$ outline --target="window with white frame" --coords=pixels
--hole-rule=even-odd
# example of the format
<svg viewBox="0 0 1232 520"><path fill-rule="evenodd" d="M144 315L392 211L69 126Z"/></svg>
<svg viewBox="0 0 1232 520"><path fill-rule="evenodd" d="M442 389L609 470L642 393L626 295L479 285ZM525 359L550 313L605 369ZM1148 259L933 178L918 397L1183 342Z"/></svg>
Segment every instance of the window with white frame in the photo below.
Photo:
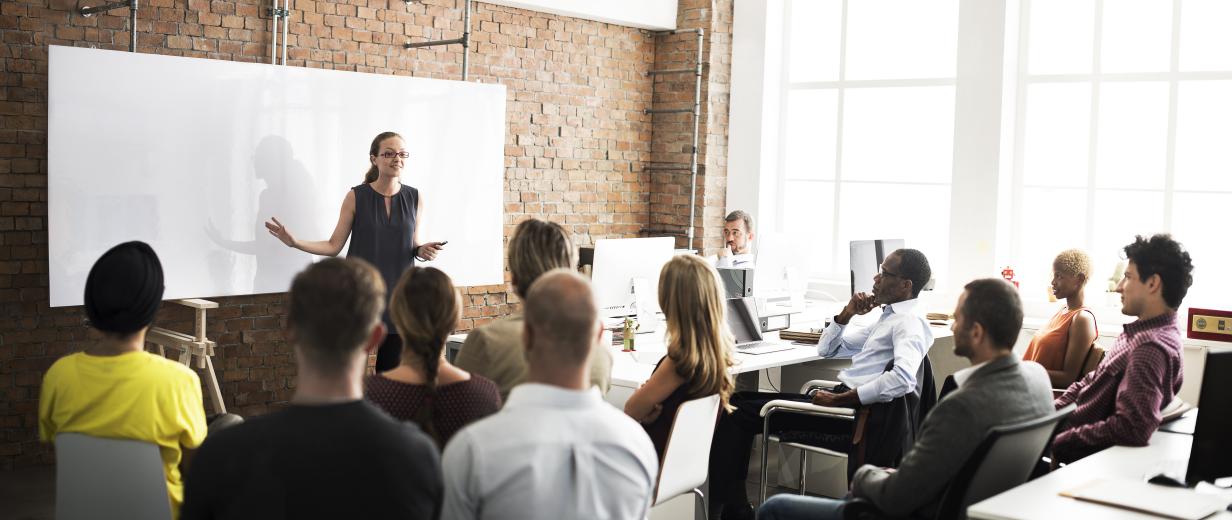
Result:
<svg viewBox="0 0 1232 520"><path fill-rule="evenodd" d="M811 245L809 276L834 280L847 280L848 244L853 239L902 238L928 256L938 279L947 267L954 118L958 0L788 0L785 6L784 49L778 183L778 219L786 233Z"/></svg>
<svg viewBox="0 0 1232 520"><path fill-rule="evenodd" d="M1133 241L1134 235L1170 231L1194 256L1195 280L1186 305L1225 305L1232 290L1232 279L1217 274L1232 256L1232 238L1220 228L1232 214L1232 30L1232 2L1222 0L1020 0L1014 134L1010 261L1022 279L1025 298L1045 298L1052 258L1061 250L1076 246L1090 252L1095 268L1087 298L1104 291L1124 245Z"/></svg>

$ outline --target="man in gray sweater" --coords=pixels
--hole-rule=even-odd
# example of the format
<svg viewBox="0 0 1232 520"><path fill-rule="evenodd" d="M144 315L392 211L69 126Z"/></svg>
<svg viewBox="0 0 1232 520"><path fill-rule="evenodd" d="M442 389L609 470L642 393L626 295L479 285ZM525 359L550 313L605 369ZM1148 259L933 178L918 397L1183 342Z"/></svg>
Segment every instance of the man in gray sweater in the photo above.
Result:
<svg viewBox="0 0 1232 520"><path fill-rule="evenodd" d="M1050 379L1043 367L1033 362L1022 362L1012 351L1023 320L1022 304L1015 288L1000 279L981 279L967 284L957 303L952 327L956 354L969 359L972 366L954 373L958 388L938 403L925 420L918 440L896 471L865 465L853 477L851 495L868 500L883 512L892 516L919 514L930 516L936 509L945 489L992 427L1021 422L1053 413ZM758 511L758 519L841 519L846 502L842 500L791 495L777 495L768 500Z"/></svg>

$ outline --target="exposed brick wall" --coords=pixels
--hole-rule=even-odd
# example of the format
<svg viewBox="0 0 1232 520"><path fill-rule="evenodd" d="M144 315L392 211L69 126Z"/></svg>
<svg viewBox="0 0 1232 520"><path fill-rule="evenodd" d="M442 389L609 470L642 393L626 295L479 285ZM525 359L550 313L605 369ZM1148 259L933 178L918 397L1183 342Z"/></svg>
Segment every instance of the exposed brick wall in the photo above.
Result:
<svg viewBox="0 0 1232 520"><path fill-rule="evenodd" d="M652 118L642 112L651 106L651 81L645 73L655 67L656 47L672 44L646 31L476 2L472 15L471 81L499 82L508 86L505 156L505 237L519 221L532 217L547 218L564 224L581 246L600 238L636 236L651 224L651 201L659 188L641 166L652 158L652 135ZM62 45L127 50L129 32L127 9L87 18L76 14L76 0L3 0L0 4L0 234L0 366L0 469L51 462L51 451L36 441L37 396L42 375L56 358L83 348L93 339L80 308L49 308L47 286L47 45ZM462 33L462 13L455 0L418 0L409 6L400 0L293 1L288 48L288 65L454 79L461 75L460 47L405 50L400 45L410 40L455 38ZM245 415L259 414L286 403L294 389L295 364L280 331L285 318L283 294L217 298L220 308L210 312L208 336L219 344L215 364L228 410ZM269 2L252 0L142 0L137 23L139 52L250 62L268 62L271 23L265 9ZM505 286L468 287L463 328L468 329L509 313L517 304ZM705 120L705 146L712 150L726 145L726 71L723 86L708 85L713 93ZM190 332L193 317L187 308L167 304L155 324ZM681 11L685 22L716 27L703 2L683 1ZM722 208L721 178L705 183L706 204ZM723 167L722 158L708 155L704 163L712 176ZM668 219L680 206L675 194L669 207L653 212ZM709 70L726 68L730 49L726 57L710 57ZM718 228L709 209L698 213ZM730 29L730 0L725 0L726 23ZM687 220L687 191L681 219ZM729 46L730 37L713 40Z"/></svg>
<svg viewBox="0 0 1232 520"><path fill-rule="evenodd" d="M730 84L731 32L732 0L681 0L677 20L678 29L703 29L705 33L702 46L701 117L698 133L698 172L693 244L686 244L691 186L689 165L693 142L693 115L688 113L654 113L651 161L655 167L670 169L651 170L652 196L650 203L651 225L647 234L678 234L678 246L699 249L704 253L712 253L722 246L721 234L722 218L725 214L727 124ZM655 70L676 70L694 67L697 59L698 46L695 32L656 36ZM673 74L657 78L654 90L654 109L688 108L692 106L696 86L694 74Z"/></svg>

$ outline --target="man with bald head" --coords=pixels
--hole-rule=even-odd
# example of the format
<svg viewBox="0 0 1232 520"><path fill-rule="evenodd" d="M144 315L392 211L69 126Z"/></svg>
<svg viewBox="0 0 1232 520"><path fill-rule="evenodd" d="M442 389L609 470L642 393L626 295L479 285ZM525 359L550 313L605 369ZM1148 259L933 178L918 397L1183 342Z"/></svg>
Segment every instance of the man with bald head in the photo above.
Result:
<svg viewBox="0 0 1232 520"><path fill-rule="evenodd" d="M588 362L592 349L601 348L602 329L589 281L564 268L546 273L531 285L524 303L525 326L523 341L528 367L527 382L513 388L501 412L468 426L455 435L442 454L446 493L442 515L443 519L546 518L645 518L649 509L658 468L656 452L641 426L619 410L604 402L597 389L590 388Z"/></svg>

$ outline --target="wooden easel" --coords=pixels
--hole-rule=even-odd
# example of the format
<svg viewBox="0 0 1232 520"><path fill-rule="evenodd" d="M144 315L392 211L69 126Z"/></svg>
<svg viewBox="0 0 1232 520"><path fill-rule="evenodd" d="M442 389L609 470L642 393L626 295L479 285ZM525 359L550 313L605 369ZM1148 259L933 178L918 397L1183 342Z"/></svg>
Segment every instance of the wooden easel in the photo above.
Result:
<svg viewBox="0 0 1232 520"><path fill-rule="evenodd" d="M196 358L196 367L204 371L205 383L214 411L218 414L225 414L226 410L219 387L211 357L214 355L215 342L206 338L206 313L208 309L219 308L216 302L200 299L183 299L172 302L195 309L195 335L193 336L158 327L152 327L147 334L146 341L156 344L159 354L165 356L167 348L179 350L178 362L193 369L193 359Z"/></svg>

